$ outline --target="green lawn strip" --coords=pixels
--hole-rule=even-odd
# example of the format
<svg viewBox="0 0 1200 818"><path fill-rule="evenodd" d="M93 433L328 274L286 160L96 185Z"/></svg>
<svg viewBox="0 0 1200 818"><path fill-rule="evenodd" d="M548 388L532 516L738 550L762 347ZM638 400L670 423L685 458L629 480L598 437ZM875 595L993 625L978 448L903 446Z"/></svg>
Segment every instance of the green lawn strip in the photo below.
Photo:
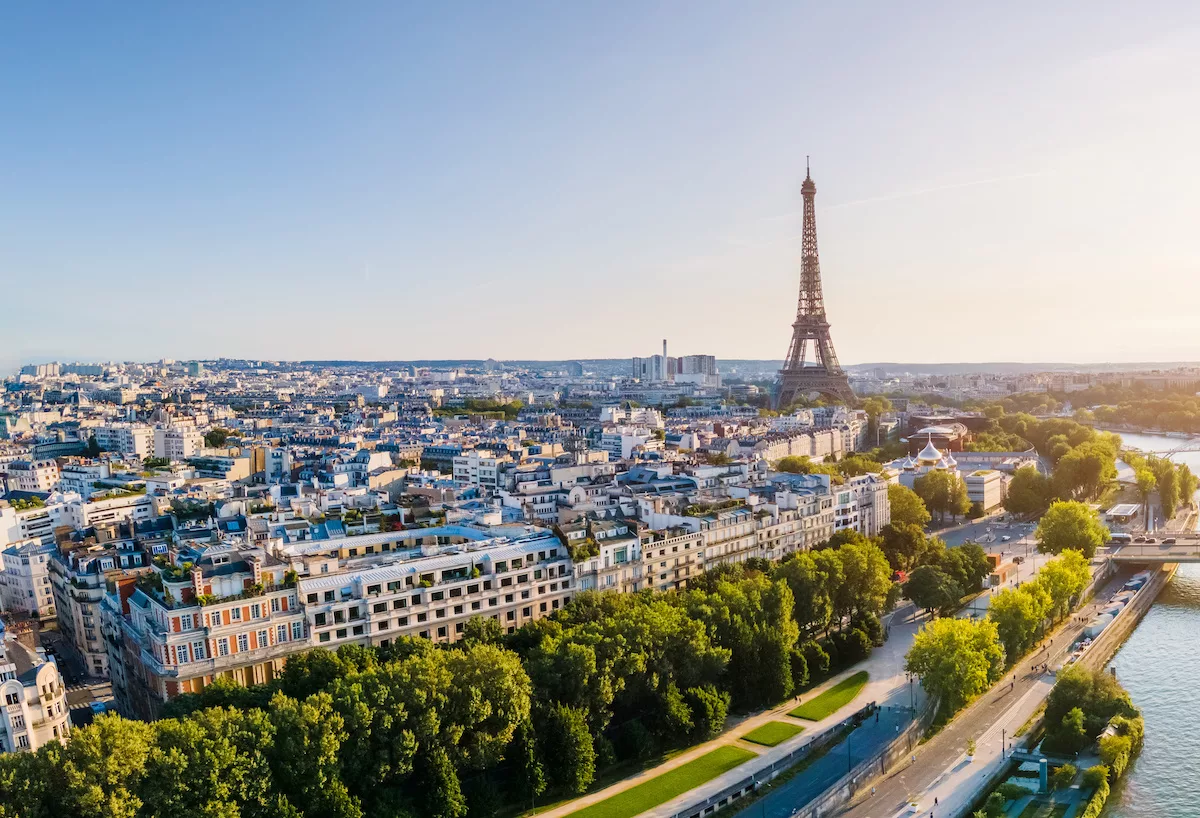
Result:
<svg viewBox="0 0 1200 818"><path fill-rule="evenodd" d="M630 818L668 801L714 778L756 756L752 752L736 746L722 746L681 766L583 809L570 814L570 818Z"/></svg>
<svg viewBox="0 0 1200 818"><path fill-rule="evenodd" d="M1032 801L1022 811L1019 818L1061 818L1065 815L1069 808L1070 804L1052 804L1044 802Z"/></svg>
<svg viewBox="0 0 1200 818"><path fill-rule="evenodd" d="M811 721L819 721L827 717L854 699L866 684L869 674L865 671L861 671L843 680L833 687L789 712L790 716Z"/></svg>
<svg viewBox="0 0 1200 818"><path fill-rule="evenodd" d="M773 721L764 724L745 734L740 738L753 743L773 747L797 735L803 731L804 727L784 722Z"/></svg>

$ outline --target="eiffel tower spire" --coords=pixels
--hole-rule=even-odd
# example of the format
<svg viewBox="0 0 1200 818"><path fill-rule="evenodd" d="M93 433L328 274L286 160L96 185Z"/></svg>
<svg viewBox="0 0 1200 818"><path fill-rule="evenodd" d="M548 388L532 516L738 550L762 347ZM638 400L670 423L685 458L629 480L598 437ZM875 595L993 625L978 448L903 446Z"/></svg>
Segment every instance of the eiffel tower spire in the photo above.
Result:
<svg viewBox="0 0 1200 818"><path fill-rule="evenodd" d="M793 334L784 367L780 370L776 406L785 407L806 394L815 392L848 402L854 397L846 374L839 364L833 346L823 300L816 231L815 208L816 187L806 157L806 177L802 185L803 209L802 270L797 315L793 325ZM806 361L809 341L813 348L813 360L810 365Z"/></svg>

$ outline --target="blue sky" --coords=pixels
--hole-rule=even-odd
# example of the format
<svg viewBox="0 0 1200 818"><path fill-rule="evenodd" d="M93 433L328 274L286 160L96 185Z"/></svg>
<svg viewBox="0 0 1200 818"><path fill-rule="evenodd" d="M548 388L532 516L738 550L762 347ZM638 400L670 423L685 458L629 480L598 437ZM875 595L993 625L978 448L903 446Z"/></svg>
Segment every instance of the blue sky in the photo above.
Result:
<svg viewBox="0 0 1200 818"><path fill-rule="evenodd" d="M229 356L261 358L571 358L651 354L667 336L673 352L776 359L786 351L798 280L800 182L812 154L827 307L841 360L1199 360L1200 251L1193 240L1200 178L1200 6L1180 3L1094 3L1055 10L1044 4L687 3L219 3L7 4L0 13L0 371L27 360L111 360Z"/></svg>

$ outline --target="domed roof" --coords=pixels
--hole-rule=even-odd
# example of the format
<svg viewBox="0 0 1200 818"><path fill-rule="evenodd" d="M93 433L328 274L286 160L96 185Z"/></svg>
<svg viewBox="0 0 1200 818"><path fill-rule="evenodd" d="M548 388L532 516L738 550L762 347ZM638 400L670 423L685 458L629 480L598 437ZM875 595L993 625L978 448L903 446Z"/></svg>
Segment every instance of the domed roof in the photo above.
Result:
<svg viewBox="0 0 1200 818"><path fill-rule="evenodd" d="M952 453L948 451L944 457L944 461L948 467L957 467L957 462L955 458L953 458Z"/></svg>
<svg viewBox="0 0 1200 818"><path fill-rule="evenodd" d="M941 453L937 448L933 446L931 436L926 445L917 456L920 461L925 461L934 462L939 461L942 457Z"/></svg>

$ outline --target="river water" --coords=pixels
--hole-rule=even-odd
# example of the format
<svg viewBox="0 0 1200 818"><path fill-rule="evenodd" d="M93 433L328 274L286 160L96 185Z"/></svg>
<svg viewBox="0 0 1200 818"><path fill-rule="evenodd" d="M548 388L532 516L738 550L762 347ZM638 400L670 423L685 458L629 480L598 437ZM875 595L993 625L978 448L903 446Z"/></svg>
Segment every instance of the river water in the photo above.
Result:
<svg viewBox="0 0 1200 818"><path fill-rule="evenodd" d="M1159 599L1110 663L1144 715L1146 728L1145 747L1112 795L1102 818L1195 818L1200 815L1200 733L1193 717L1200 712L1200 650L1196 648L1195 634L1200 633L1200 564L1182 565L1174 579L1161 593ZM1153 435L1120 433L1124 444L1148 453L1166 453L1197 440ZM1187 464L1195 473L1200 474L1200 451L1174 453L1170 459Z"/></svg>
<svg viewBox="0 0 1200 818"><path fill-rule="evenodd" d="M1136 706L1144 713L1146 735L1144 748L1112 795L1102 818L1196 818L1200 813L1200 733L1194 717L1200 712L1200 650L1196 648L1195 634L1200 633L1200 564L1183 565L1111 663Z"/></svg>

